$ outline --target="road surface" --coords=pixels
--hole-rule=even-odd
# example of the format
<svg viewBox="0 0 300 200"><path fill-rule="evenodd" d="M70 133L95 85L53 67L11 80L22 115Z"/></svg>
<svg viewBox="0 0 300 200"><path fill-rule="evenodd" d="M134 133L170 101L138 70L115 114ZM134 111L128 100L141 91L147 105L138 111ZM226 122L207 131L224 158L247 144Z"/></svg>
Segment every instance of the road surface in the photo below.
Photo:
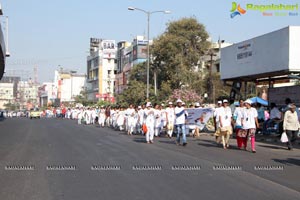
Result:
<svg viewBox="0 0 300 200"><path fill-rule="evenodd" d="M172 199L208 199L212 200L241 199L245 200L262 199L299 199L300 195L300 150L287 151L285 147L262 143L257 143L257 154L235 149L235 141L231 139L232 149L224 150L214 142L214 138L210 136L202 136L197 139L188 137L188 146L175 146L175 138L170 139L163 137L155 139L154 144L146 144L143 136L128 136L122 132L95 126L77 125L75 121L58 119L42 119L12 118L0 122L0 200L72 200L127 199L135 200Z"/></svg>

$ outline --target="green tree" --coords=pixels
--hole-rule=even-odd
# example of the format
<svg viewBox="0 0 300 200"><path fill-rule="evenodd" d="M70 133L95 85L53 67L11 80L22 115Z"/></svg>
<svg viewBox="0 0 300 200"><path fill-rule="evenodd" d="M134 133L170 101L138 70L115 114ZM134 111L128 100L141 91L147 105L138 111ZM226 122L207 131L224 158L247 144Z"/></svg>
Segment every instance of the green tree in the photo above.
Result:
<svg viewBox="0 0 300 200"><path fill-rule="evenodd" d="M128 87L122 94L118 95L117 96L117 100L118 104L123 106L127 106L130 104L138 105L142 104L146 102L146 84L141 81L134 80L130 80Z"/></svg>
<svg viewBox="0 0 300 200"><path fill-rule="evenodd" d="M210 46L208 39L209 36L205 29L204 25L198 22L196 18L190 17L192 18L185 18L169 23L166 32L154 40L154 41L150 48L151 52L150 72L149 76L150 86L150 100L152 103L156 102L158 103L167 100L175 89L181 89L194 91L200 95L204 93L205 80L202 80L203 75L197 70L199 66L201 56L202 56L206 53ZM130 73L130 77L127 89L120 95L117 95L117 100L118 104L132 103L137 104L144 103L146 99L146 82L147 78L146 71L146 62L138 65L134 66ZM157 91L157 96L154 95L154 79L156 73Z"/></svg>
<svg viewBox="0 0 300 200"><path fill-rule="evenodd" d="M151 68L157 72L157 84L159 89L163 84L168 84L171 90L178 89L183 87L197 91L198 93L202 93L202 83L201 74L197 72L197 70L201 56L203 56L210 46L210 42L207 40L209 36L205 29L205 27L194 18L185 18L169 23L166 32L157 38L151 48L151 53L153 57Z"/></svg>
<svg viewBox="0 0 300 200"><path fill-rule="evenodd" d="M9 110L14 111L18 110L20 107L21 106L17 103L6 103L8 104L4 104L5 109Z"/></svg>
<svg viewBox="0 0 300 200"><path fill-rule="evenodd" d="M87 96L87 92L84 88L83 90L81 90L80 94L74 97L75 103L79 103L83 105L84 106L88 106L93 104L95 102L89 101L88 102Z"/></svg>

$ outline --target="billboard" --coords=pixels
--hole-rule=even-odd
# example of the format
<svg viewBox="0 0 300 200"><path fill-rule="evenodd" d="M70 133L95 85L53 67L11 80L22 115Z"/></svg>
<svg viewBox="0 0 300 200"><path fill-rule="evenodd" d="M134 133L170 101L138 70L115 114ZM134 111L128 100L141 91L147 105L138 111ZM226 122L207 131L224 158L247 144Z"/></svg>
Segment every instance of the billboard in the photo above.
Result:
<svg viewBox="0 0 300 200"><path fill-rule="evenodd" d="M300 37L299 39L300 31L300 26L290 26L255 38L253 38L221 49L221 64L220 68L221 74L221 79L226 80L231 80L246 77L251 77L257 78L267 76L270 74L277 75L282 75L282 72L287 72L294 71L292 72L300 71Z"/></svg>
<svg viewBox="0 0 300 200"><path fill-rule="evenodd" d="M103 50L103 58L111 59L115 59L116 58L117 48L115 40L103 40L101 44L101 46Z"/></svg>
<svg viewBox="0 0 300 200"><path fill-rule="evenodd" d="M133 47L133 60L142 59L147 59L147 46L141 45L136 45L134 46Z"/></svg>
<svg viewBox="0 0 300 200"><path fill-rule="evenodd" d="M101 44L102 49L105 50L115 50L116 49L116 45L115 40L103 40Z"/></svg>

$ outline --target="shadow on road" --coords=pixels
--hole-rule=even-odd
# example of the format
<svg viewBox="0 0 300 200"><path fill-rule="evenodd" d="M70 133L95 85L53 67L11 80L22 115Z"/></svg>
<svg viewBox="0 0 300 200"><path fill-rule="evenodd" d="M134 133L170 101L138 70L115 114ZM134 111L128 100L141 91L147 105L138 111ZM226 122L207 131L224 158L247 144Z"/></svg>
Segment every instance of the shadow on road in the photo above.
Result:
<svg viewBox="0 0 300 200"><path fill-rule="evenodd" d="M298 159L292 158L288 158L284 160L282 159L271 159L274 161L282 164L289 165L293 165L300 166L300 160Z"/></svg>
<svg viewBox="0 0 300 200"><path fill-rule="evenodd" d="M268 145L258 145L258 146L266 148L275 149L287 150L287 147L280 146Z"/></svg>
<svg viewBox="0 0 300 200"><path fill-rule="evenodd" d="M145 138L134 138L133 141L137 143L146 143L146 142Z"/></svg>
<svg viewBox="0 0 300 200"><path fill-rule="evenodd" d="M158 141L161 143L174 145L176 143L173 141Z"/></svg>

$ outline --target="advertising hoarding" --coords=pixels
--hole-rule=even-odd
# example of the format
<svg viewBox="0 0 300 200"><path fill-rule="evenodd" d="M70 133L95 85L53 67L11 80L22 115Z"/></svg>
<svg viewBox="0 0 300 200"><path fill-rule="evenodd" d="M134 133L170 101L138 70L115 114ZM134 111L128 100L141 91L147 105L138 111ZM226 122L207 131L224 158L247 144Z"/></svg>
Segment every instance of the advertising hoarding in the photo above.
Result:
<svg viewBox="0 0 300 200"><path fill-rule="evenodd" d="M255 38L253 38L221 49L221 64L220 68L221 74L221 79L226 80L231 80L246 77L258 77L268 76L268 74L273 74L280 75L284 72L296 71L300 71L300 37L299 39L300 31L300 26L290 26Z"/></svg>

